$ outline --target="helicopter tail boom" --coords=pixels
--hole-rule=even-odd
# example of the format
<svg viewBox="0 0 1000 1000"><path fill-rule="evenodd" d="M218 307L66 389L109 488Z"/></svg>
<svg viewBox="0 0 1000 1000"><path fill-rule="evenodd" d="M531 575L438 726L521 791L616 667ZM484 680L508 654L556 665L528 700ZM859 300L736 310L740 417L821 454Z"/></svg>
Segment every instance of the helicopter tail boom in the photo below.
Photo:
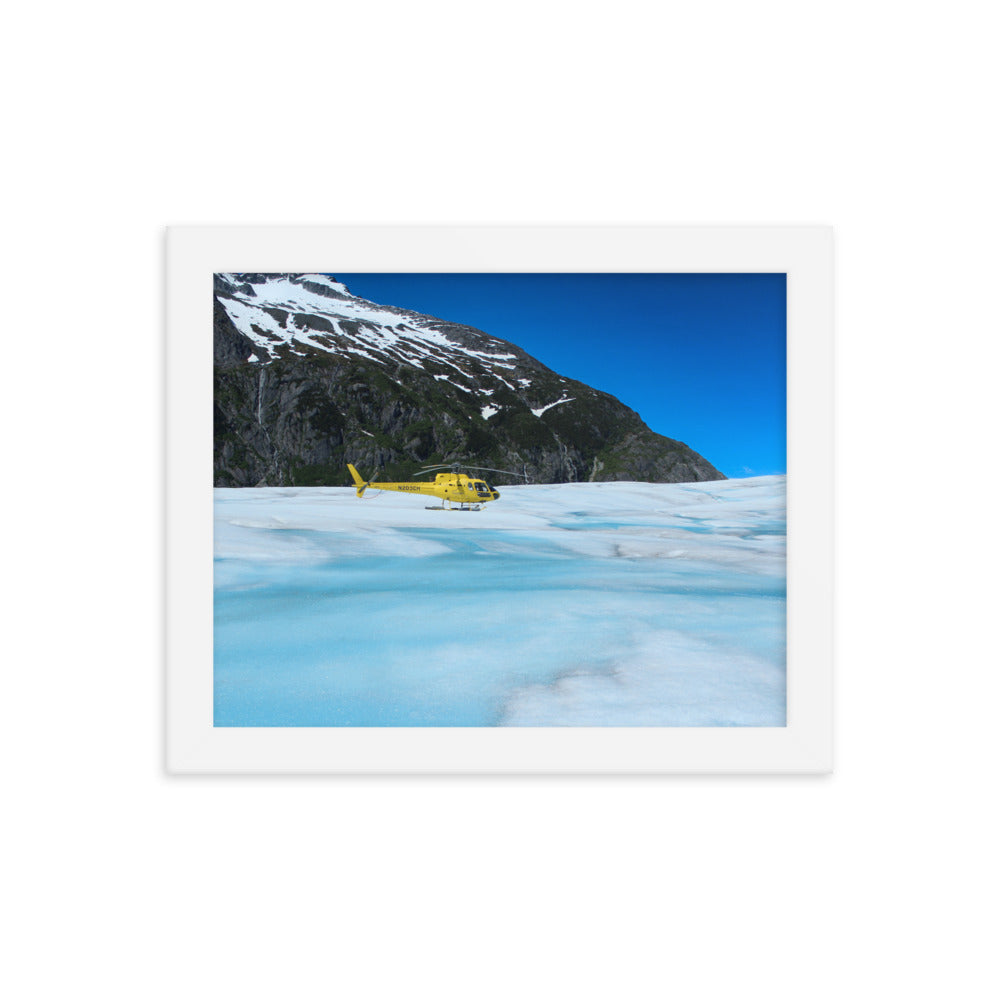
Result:
<svg viewBox="0 0 1000 1000"><path fill-rule="evenodd" d="M348 464L348 468L350 472L357 490L357 496L362 497L366 488L370 484L363 480L353 465Z"/></svg>

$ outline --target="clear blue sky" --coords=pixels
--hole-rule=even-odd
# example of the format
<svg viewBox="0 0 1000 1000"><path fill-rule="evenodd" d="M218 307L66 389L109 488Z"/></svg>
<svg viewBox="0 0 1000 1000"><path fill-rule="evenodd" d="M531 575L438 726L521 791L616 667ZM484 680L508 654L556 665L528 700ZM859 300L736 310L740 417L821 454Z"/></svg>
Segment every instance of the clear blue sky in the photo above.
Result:
<svg viewBox="0 0 1000 1000"><path fill-rule="evenodd" d="M729 477L785 473L786 285L785 274L347 274L335 274L356 295L383 304L399 306L477 328L514 343L557 372L614 395L638 413L652 430L688 444Z"/></svg>

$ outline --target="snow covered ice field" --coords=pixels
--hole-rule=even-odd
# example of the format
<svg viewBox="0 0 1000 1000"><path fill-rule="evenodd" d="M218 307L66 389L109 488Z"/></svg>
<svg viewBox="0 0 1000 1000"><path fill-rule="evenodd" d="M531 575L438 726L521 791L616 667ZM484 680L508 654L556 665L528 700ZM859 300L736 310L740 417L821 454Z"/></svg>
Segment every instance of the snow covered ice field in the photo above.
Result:
<svg viewBox="0 0 1000 1000"><path fill-rule="evenodd" d="M501 498L477 513L425 510L433 498L370 491L360 500L352 488L215 489L215 726L783 726L785 722L785 476L695 484L594 483L500 487Z"/></svg>

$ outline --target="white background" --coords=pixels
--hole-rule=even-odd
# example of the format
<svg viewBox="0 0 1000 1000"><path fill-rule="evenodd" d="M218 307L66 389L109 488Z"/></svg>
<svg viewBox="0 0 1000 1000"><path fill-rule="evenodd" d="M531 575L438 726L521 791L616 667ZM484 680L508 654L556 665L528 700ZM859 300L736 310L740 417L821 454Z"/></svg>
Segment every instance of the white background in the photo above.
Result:
<svg viewBox="0 0 1000 1000"><path fill-rule="evenodd" d="M5 19L4 348L5 619L8 654L3 678L5 959L0 984L14 997L586 996L783 997L986 996L996 991L995 730L997 227L994 40L985 3L869 3L557 4L20 4ZM189 222L495 222L826 223L836 225L838 272L838 580L836 774L828 778L485 779L167 778L162 769L162 226Z"/></svg>

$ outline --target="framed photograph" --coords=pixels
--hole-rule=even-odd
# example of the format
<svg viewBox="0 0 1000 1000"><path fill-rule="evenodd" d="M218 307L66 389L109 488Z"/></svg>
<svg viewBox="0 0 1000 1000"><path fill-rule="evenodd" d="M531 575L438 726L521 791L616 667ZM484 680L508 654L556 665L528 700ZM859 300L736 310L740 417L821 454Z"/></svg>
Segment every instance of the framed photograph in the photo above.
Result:
<svg viewBox="0 0 1000 1000"><path fill-rule="evenodd" d="M832 770L833 238L825 227L493 226L322 227L184 226L167 233L167 768L173 773L820 773Z"/></svg>

